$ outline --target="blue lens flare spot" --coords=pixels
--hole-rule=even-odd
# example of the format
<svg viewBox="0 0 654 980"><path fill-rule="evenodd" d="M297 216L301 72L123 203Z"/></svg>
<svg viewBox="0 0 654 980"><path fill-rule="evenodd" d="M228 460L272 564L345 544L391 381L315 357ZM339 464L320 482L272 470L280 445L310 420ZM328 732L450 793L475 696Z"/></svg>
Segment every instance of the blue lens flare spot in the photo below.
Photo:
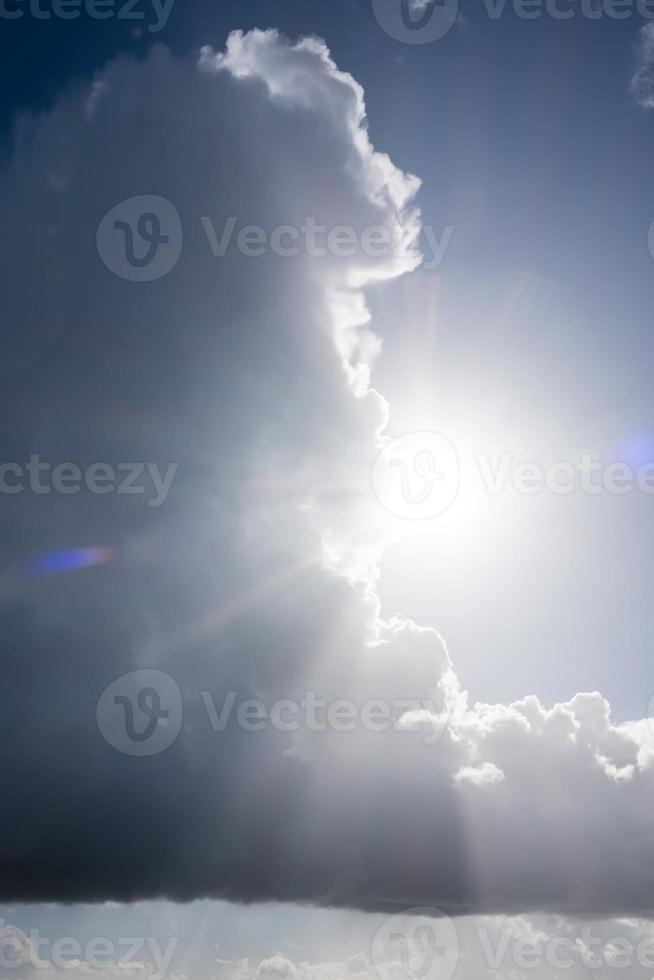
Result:
<svg viewBox="0 0 654 980"><path fill-rule="evenodd" d="M115 549L108 547L91 547L43 554L34 557L26 561L22 567L25 572L34 575L53 575L97 566L106 564L116 558Z"/></svg>

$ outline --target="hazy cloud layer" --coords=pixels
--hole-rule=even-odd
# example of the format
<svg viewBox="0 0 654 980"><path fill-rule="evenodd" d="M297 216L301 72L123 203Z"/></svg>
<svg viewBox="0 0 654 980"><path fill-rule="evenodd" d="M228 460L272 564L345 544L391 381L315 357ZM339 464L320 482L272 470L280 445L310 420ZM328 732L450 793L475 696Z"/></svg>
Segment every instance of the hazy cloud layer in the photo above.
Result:
<svg viewBox="0 0 654 980"><path fill-rule="evenodd" d="M414 973L423 970L428 977L455 977L459 980L472 980L480 976L492 976L499 980L523 980L530 976L540 979L556 975L578 980L583 977L608 978L618 973L629 978L647 978L651 975L654 934L651 921L627 918L604 920L573 920L560 916L500 916L469 916L452 922L435 919L427 927L432 933L415 934L415 930L425 926L427 920L409 916L393 918L394 942L385 943L389 920L373 933L370 944L359 953L336 960L310 962L279 953L262 960L257 966L247 959L236 962L216 961L206 967L212 980L370 980L405 980L409 973L398 938L403 937L412 951L410 960Z"/></svg>
<svg viewBox="0 0 654 980"><path fill-rule="evenodd" d="M654 763L647 723L616 727L600 694L582 694L549 709L532 696L512 705L468 705L440 635L400 617L382 622L375 590L378 557L391 534L370 490L369 473L389 408L368 382L378 347L359 288L415 268L419 217L412 202L419 184L369 145L360 86L336 68L320 40L291 45L272 32L232 35L224 55L204 50L198 63L156 48L144 62L122 57L109 64L86 90L64 93L48 113L18 124L14 153L0 180L0 201L8 219L0 250L4 284L4 344L0 398L9 427L0 444L3 460L24 463L33 452L50 462L179 464L166 504L149 509L141 495L24 492L3 496L0 521L2 547L0 737L3 783L0 813L0 897L26 901L220 897L243 902L272 899L383 909L428 904L454 912L546 910L594 914L652 913ZM165 670L180 688L185 717L179 736L164 752L144 758L121 754L101 736L95 706L109 683L138 667ZM154 282L126 282L99 261L95 231L109 209L135 195L164 196L182 216L183 248L174 270ZM232 215L240 226L348 225L361 234L372 225L387 229L397 244L392 255L250 255L233 248L216 257L207 241L205 217L219 230ZM316 694L330 703L344 698L362 710L374 699L393 705L394 730L317 731L306 719L296 730L247 731L232 714L220 731L209 723L206 694L218 709L230 692L266 703ZM97 567L64 575L38 575L43 565L23 564L29 555L91 547L108 549Z"/></svg>

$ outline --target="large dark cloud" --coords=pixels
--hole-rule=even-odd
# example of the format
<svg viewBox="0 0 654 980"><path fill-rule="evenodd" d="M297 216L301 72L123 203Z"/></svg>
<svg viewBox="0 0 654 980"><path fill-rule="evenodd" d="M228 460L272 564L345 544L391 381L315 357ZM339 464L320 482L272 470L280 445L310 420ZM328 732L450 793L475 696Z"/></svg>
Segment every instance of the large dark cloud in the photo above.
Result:
<svg viewBox="0 0 654 980"><path fill-rule="evenodd" d="M145 496L21 492L1 499L0 687L0 898L67 901L218 896L240 901L291 900L379 909L430 903L451 911L546 908L575 911L650 911L654 844L649 828L653 770L646 726L615 729L600 695L581 696L548 712L533 698L512 706L467 706L439 635L401 619L382 622L374 590L376 560L387 533L370 493L368 473L386 406L366 380L375 348L357 287L415 266L415 182L370 148L363 125L361 89L338 71L317 40L292 47L272 33L232 37L228 58L176 59L158 48L142 63L124 58L109 64L90 90L68 92L48 113L17 126L15 151L0 181L0 201L7 220L0 250L4 295L0 400L7 425L0 446L2 460L24 464L33 452L47 462L179 464L174 484L163 505L149 508ZM185 248L174 271L153 283L127 282L105 268L95 247L98 224L117 201L144 194L167 197L182 215ZM329 701L420 700L423 707L393 731L246 731L233 714L222 732L212 730L206 708L207 693L219 709L225 697L299 700L310 690ZM382 225L406 236L394 256L335 258L211 255L200 218L209 216L219 231L229 215L270 230L280 225ZM104 737L95 718L98 699L115 678L140 668L166 671L181 690L185 719L180 735L166 750L146 758L122 754ZM34 555L99 546L113 549L111 561L75 572L46 575Z"/></svg>

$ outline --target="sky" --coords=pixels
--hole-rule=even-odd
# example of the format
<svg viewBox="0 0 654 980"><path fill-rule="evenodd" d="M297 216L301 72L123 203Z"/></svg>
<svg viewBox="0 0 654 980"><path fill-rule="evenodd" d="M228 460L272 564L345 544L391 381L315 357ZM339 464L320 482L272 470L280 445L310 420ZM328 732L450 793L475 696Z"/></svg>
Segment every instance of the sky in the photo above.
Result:
<svg viewBox="0 0 654 980"><path fill-rule="evenodd" d="M636 67L640 17L587 19L581 10L570 20L519 18L510 4L496 20L472 3L462 6L460 22L437 42L405 45L381 30L370 3L202 3L174 4L163 28L149 6L135 9L145 20L38 20L29 16L4 23L0 117L7 141L17 113L42 110L72 81L88 79L119 51L141 57L158 42L183 55L207 44L222 45L230 29L273 26L293 38L309 33L324 37L338 65L364 85L371 139L399 165L423 180L418 199L423 218L439 238L448 226L454 230L440 268L371 292L368 300L386 355L376 366L376 381L393 403L398 429L413 429L418 414L428 429L451 431L462 423L481 430L494 410L501 451L515 451L517 420L527 449L558 459L587 451L615 458L635 439L649 446L653 439L648 379L652 277L647 235L651 219L647 194L652 154L652 121L628 89ZM487 556L498 548L495 539L474 540L440 555L439 527L421 553L393 554L402 582L388 581L390 605L440 628L456 651L459 671L476 698L513 698L533 689L552 701L590 687L611 691L611 702L623 719L642 715L651 692L641 668L650 630L648 501L629 499L575 508L576 501L555 501L546 541L536 507L529 503L517 542L502 541L509 573L490 583ZM488 643L501 654L504 669L493 668L478 650ZM418 385L431 396L416 407L412 394ZM469 592L474 592L477 615L469 616ZM624 669L615 676L616 646ZM529 447L543 433L548 445ZM489 434L479 432L482 451Z"/></svg>
<svg viewBox="0 0 654 980"><path fill-rule="evenodd" d="M653 975L654 676L651 670L654 436L651 387L654 209L649 192L654 139L654 5L620 0L402 3L398 0L279 2L7 0L0 7L0 180L3 349L0 401L6 422L0 441L0 740L4 791L0 817L0 978L95 980L126 974L174 980L413 980L642 977Z"/></svg>

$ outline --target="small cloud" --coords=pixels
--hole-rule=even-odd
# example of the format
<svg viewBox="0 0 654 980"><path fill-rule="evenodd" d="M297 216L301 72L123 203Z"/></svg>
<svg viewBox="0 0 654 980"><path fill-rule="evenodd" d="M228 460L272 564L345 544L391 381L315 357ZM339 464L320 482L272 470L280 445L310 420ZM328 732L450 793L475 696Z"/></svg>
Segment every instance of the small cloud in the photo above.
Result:
<svg viewBox="0 0 654 980"><path fill-rule="evenodd" d="M629 89L630 93L640 107L646 109L654 109L654 22L650 21L641 28L636 45L636 70L630 81Z"/></svg>
<svg viewBox="0 0 654 980"><path fill-rule="evenodd" d="M505 779L505 773L494 764L489 762L485 762L480 766L474 767L470 766L461 768L454 777L456 782L462 782L466 781L477 786L482 786L490 784L503 782Z"/></svg>

